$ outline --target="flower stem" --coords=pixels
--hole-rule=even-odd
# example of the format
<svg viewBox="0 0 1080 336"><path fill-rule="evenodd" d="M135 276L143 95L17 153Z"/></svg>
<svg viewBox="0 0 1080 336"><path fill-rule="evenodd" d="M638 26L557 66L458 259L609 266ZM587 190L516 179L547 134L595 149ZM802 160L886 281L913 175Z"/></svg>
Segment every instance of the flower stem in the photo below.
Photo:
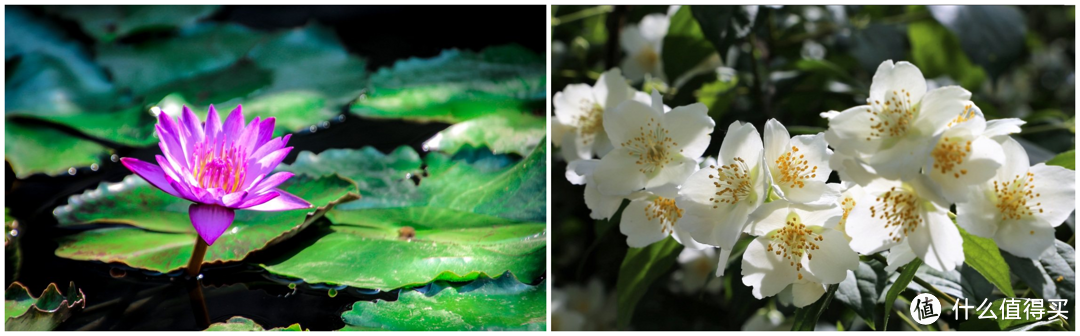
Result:
<svg viewBox="0 0 1080 336"><path fill-rule="evenodd" d="M191 258L187 267L187 275L191 277L197 277L200 271L208 245L206 243L200 236L196 235L196 241L194 249Z"/></svg>

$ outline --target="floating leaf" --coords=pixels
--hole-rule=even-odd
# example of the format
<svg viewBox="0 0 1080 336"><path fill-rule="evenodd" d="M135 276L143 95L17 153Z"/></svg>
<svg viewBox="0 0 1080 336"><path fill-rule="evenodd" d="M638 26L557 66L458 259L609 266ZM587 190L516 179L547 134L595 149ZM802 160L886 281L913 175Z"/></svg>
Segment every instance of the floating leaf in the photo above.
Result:
<svg viewBox="0 0 1080 336"><path fill-rule="evenodd" d="M46 11L78 22L87 34L103 42L110 42L120 37L143 31L169 29L186 26L210 15L217 10L220 6L212 5L128 5L124 6L45 6Z"/></svg>
<svg viewBox="0 0 1080 336"><path fill-rule="evenodd" d="M10 285L5 293L5 331L51 331L70 316L72 312L85 308L85 297L81 290L76 289L73 282L69 284L67 296L63 295L58 289L56 283L50 283L39 297L33 297L25 286L20 283L16 282Z"/></svg>
<svg viewBox="0 0 1080 336"><path fill-rule="evenodd" d="M101 223L115 223L127 225L90 230L61 238L56 252L57 256L72 259L122 263L132 267L162 272L167 272L185 267L191 255L197 236L187 213L190 202L164 193L132 174L119 183L106 183L93 190L71 197L66 205L56 208L54 212L60 226L76 228ZM233 225L206 252L205 263L212 263L242 260L250 253L289 238L323 215L327 209L304 209L280 212L237 211ZM356 198L346 194L354 190L351 182L335 177L315 178L298 174L278 187L318 206L331 205Z"/></svg>
<svg viewBox="0 0 1080 336"><path fill-rule="evenodd" d="M544 59L519 46L512 45L488 48L479 53L453 49L444 51L439 56L429 59L410 59L398 62L390 68L383 68L371 76L366 96L352 106L351 111L359 116L384 118L400 118L419 121L437 121L454 123L490 114L515 114L531 110L536 103L542 103L546 96L546 71Z"/></svg>
<svg viewBox="0 0 1080 336"><path fill-rule="evenodd" d="M513 153L525 155L532 151L546 135L546 118L538 117L528 114L506 114L485 116L455 124L440 132L424 143L424 148L428 150L437 150L452 154L457 153L463 146L486 147L496 154Z"/></svg>
<svg viewBox="0 0 1080 336"><path fill-rule="evenodd" d="M546 281L534 286L517 282L511 277L504 276L497 279L481 279L462 286L449 286L441 282L432 283L422 291L414 290L403 290L396 301L361 301L354 303L352 309L342 314L342 318L350 330L471 331L544 331L546 327L547 302L546 295Z"/></svg>
<svg viewBox="0 0 1080 336"><path fill-rule="evenodd" d="M66 37L61 29L33 15L25 8L18 6L5 7L5 59L10 62L16 57L27 58L31 53L49 57L64 65L73 76L64 85L69 88L78 88L78 92L106 92L112 88L103 70L92 62L88 53L79 43ZM18 106L46 105L42 103L52 99L40 100L33 97L56 97L56 93L61 91L23 92L37 95L28 97L12 94L11 75L9 74L5 107L9 111ZM54 74L40 74L44 76L51 76ZM45 106L41 108L55 108Z"/></svg>
<svg viewBox="0 0 1080 336"><path fill-rule="evenodd" d="M90 166L101 162L101 157L108 155L108 149L97 143L83 139L51 127L8 119L5 125L5 159L10 163L17 178L25 178L37 173L56 175L67 172L70 168Z"/></svg>
<svg viewBox="0 0 1080 336"><path fill-rule="evenodd" d="M370 147L360 150L329 150L317 155L302 153L292 165L280 169L316 175L339 174L356 182L362 199L341 205L327 215L334 225L324 230L318 240L263 266L272 273L299 278L311 283L333 283L365 288L391 289L422 284L435 280L461 281L475 279L481 275L494 276L508 271L523 281L530 282L544 274L546 261L545 210L545 146L539 146L529 156L512 166L492 170L432 152L426 159L428 176L420 178L421 160L411 148L402 147L387 156ZM420 180L418 187L409 176L417 176Z"/></svg>
<svg viewBox="0 0 1080 336"><path fill-rule="evenodd" d="M267 330L259 324L252 320L241 316L235 316L230 318L226 321L212 324L206 329L203 331L310 331L302 328L297 322L286 327L278 327Z"/></svg>
<svg viewBox="0 0 1080 336"><path fill-rule="evenodd" d="M667 272L675 263L677 257L682 248L681 244L670 237L643 248L629 248L620 268L616 285L617 299L617 324L620 329L627 329L637 304L654 282Z"/></svg>
<svg viewBox="0 0 1080 336"><path fill-rule="evenodd" d="M993 239L980 237L970 234L961 227L957 226L963 239L964 263L974 269L992 283L1008 297L1015 297L1010 278L1009 266L1001 255L997 246Z"/></svg>

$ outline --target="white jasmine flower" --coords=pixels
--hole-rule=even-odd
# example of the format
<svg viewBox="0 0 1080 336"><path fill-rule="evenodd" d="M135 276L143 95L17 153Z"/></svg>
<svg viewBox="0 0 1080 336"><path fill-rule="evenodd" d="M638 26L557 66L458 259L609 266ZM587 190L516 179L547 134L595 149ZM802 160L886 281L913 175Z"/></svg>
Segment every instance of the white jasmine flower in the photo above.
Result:
<svg viewBox="0 0 1080 336"><path fill-rule="evenodd" d="M606 110L603 117L604 127L615 148L602 158L594 174L594 179L600 192L607 195L618 195L627 194L646 188L653 188L669 184L681 184L696 168L696 158L700 157L709 144L715 123L707 114L707 108L700 103L675 108L665 114L661 98L658 92L653 91L651 106L633 100L625 101L615 108Z"/></svg>
<svg viewBox="0 0 1080 336"><path fill-rule="evenodd" d="M825 204L833 202L839 195L836 191L825 185L831 171L828 160L832 153L824 139L824 135L820 133L813 135L802 135L791 137L784 126L774 119L770 119L765 123L764 138L764 159L771 176L771 186L776 194L781 198L795 203L818 204Z"/></svg>
<svg viewBox="0 0 1080 336"><path fill-rule="evenodd" d="M848 215L846 229L848 235L852 237L851 248L861 254L867 255L882 251L905 242L909 245L913 253L927 265L937 270L945 272L950 271L963 262L962 239L957 228L948 216L948 203L940 197L928 185L928 178L922 175L907 182L878 179L874 181L864 188L865 196L856 200L855 206Z"/></svg>
<svg viewBox="0 0 1080 336"><path fill-rule="evenodd" d="M853 239L847 234L846 225L847 220L851 212L857 204L857 201L865 197L865 192L861 186L851 182L845 181L841 184L832 183L828 184L831 188L842 194L837 200L838 205L843 212L841 217L835 228L839 231L843 233L849 242Z"/></svg>
<svg viewBox="0 0 1080 336"><path fill-rule="evenodd" d="M612 196L601 194L596 186L593 175L600 161L593 159L588 160L577 160L569 163L566 174L567 179L573 184L578 185L585 184L584 199L587 207L591 210L590 217L594 219L607 219L612 217L616 213L622 202L625 196Z"/></svg>
<svg viewBox="0 0 1080 336"><path fill-rule="evenodd" d="M948 127L938 139L924 168L924 172L934 181L938 191L949 202L964 202L973 186L988 181L1002 164L1005 158L999 143L984 135L986 128L986 122L981 111L973 104L969 104L961 114L948 124Z"/></svg>
<svg viewBox="0 0 1080 336"><path fill-rule="evenodd" d="M814 206L794 204L783 200L776 200L762 206L754 215L748 230L757 237L747 248L743 256L742 271L744 285L753 286L752 293L758 299L778 294L790 285L795 306L804 307L816 301L825 291L826 285L839 283L845 279L848 271L858 268L858 256L849 246L844 234L832 228L842 215L842 210L835 206Z"/></svg>
<svg viewBox="0 0 1080 336"><path fill-rule="evenodd" d="M971 234L994 239L1000 248L1020 257L1037 259L1041 253L1053 246L1054 228L1062 224L1075 209L1075 172L1059 166L1051 166L1041 163L1029 167L1027 153L1020 144L1008 137L1001 145L1006 159L990 181L975 188L967 202L957 204L957 223Z"/></svg>
<svg viewBox="0 0 1080 336"><path fill-rule="evenodd" d="M593 278L584 286L574 284L560 288L552 288L552 330L598 331L615 329L616 311L616 296L608 294L599 279Z"/></svg>
<svg viewBox="0 0 1080 336"><path fill-rule="evenodd" d="M564 157L568 162L580 159L591 159L594 155L602 156L612 149L611 143L604 129L603 116L606 109L614 108L623 102L634 98L643 99L626 82L617 67L602 73L594 87L587 84L568 84L563 91L556 93L553 99L556 121L553 125L553 133L557 131L558 135L556 143L561 149ZM649 103L648 96L643 94L645 103Z"/></svg>
<svg viewBox="0 0 1080 336"><path fill-rule="evenodd" d="M876 171L857 156L852 156L839 152L833 152L829 159L829 166L838 173L841 180L853 182L861 186L865 186L878 177ZM830 111L819 114L826 119L830 119L840 114L838 111Z"/></svg>
<svg viewBox="0 0 1080 336"><path fill-rule="evenodd" d="M636 82L644 79L647 73L654 77L664 79L661 55L664 37L667 33L670 21L669 16L662 14L649 14L642 18L641 22L637 25L631 24L624 27L620 35L620 42L626 56L621 65L625 72L627 78Z"/></svg>
<svg viewBox="0 0 1080 336"><path fill-rule="evenodd" d="M666 185L650 191L643 191L637 192L630 196L630 202L621 214L620 227L620 232L627 236L627 243L630 247L637 248L645 247L672 235L676 240L685 246L695 249L706 248L693 239L678 223L685 215L684 210L679 207L675 199L678 191L676 185Z"/></svg>
<svg viewBox="0 0 1080 336"><path fill-rule="evenodd" d="M677 259L680 267L673 276L678 282L680 290L686 293L696 293L704 289L708 293L718 293L721 288L723 279L713 276L713 268L719 263L719 256L715 248L709 247L700 249L686 248L682 250Z"/></svg>
<svg viewBox="0 0 1080 336"><path fill-rule="evenodd" d="M711 165L696 172L687 179L680 191L680 206L686 209L689 216L682 222L693 238L699 242L721 248L720 263L717 270L717 276L723 275L727 259L748 221L749 215L763 203L767 194L767 172L763 164L763 145L758 132L753 125L736 121L729 126L717 158L718 165Z"/></svg>
<svg viewBox="0 0 1080 336"><path fill-rule="evenodd" d="M874 75L866 105L850 108L829 119L829 128L825 133L826 139L836 152L861 159L867 163L882 177L888 179L909 179L918 173L934 145L934 140L946 127L948 122L963 111L970 98L970 92L957 86L942 87L927 92L926 81L918 68L907 62L894 63L889 59L881 64Z"/></svg>

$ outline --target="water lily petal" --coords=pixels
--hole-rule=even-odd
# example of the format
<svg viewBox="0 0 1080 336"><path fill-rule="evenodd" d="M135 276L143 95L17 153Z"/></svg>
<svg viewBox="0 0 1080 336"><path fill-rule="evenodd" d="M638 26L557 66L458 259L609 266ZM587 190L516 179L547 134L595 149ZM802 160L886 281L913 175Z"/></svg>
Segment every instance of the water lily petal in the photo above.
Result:
<svg viewBox="0 0 1080 336"><path fill-rule="evenodd" d="M235 214L234 210L222 206L196 203L189 206L189 214L193 225L200 236L208 245L212 245L227 229L233 222Z"/></svg>
<svg viewBox="0 0 1080 336"><path fill-rule="evenodd" d="M121 158L121 163L131 171L144 179L155 187L171 195L180 196L176 189L172 187L166 177L165 173L160 166L149 163L133 158L124 157L126 158Z"/></svg>
<svg viewBox="0 0 1080 336"><path fill-rule="evenodd" d="M272 139L276 123L276 117L269 117L262 120L259 126L259 130L255 145L252 146L252 152L253 152L264 144Z"/></svg>
<svg viewBox="0 0 1080 336"><path fill-rule="evenodd" d="M245 119L243 115L242 106L239 105L235 108L234 108L226 118L223 126L223 130L225 137L225 141L226 145L235 144L243 131L244 127Z"/></svg>
<svg viewBox="0 0 1080 336"><path fill-rule="evenodd" d="M214 144L218 143L221 138L222 126L220 118L214 106L210 104L207 118L204 124L205 143Z"/></svg>
<svg viewBox="0 0 1080 336"><path fill-rule="evenodd" d="M258 205L263 204L275 198L280 195L280 193L272 190L262 194L247 194L245 198L239 204L234 207L240 209L244 209L252 207Z"/></svg>
<svg viewBox="0 0 1080 336"><path fill-rule="evenodd" d="M273 170L288 154L293 147L285 147L270 153L256 161L249 162L247 174L254 174L258 175L262 174L266 174Z"/></svg>
<svg viewBox="0 0 1080 336"><path fill-rule="evenodd" d="M183 148L175 134L165 129L163 125L159 124L155 126L159 139L159 147L164 155L168 158L169 165L174 167L178 171L189 166L187 157L183 150Z"/></svg>
<svg viewBox="0 0 1080 336"><path fill-rule="evenodd" d="M239 203L245 199L248 194L248 191L238 191L231 193L227 194L222 197L222 202L224 206L232 208L236 208Z"/></svg>
<svg viewBox="0 0 1080 336"><path fill-rule="evenodd" d="M256 116L247 126L245 126L240 134L234 147L239 148L242 154L246 157L257 149L255 146L259 134L261 123L260 117Z"/></svg>
<svg viewBox="0 0 1080 336"><path fill-rule="evenodd" d="M253 193L262 193L270 189L276 188L279 185L288 179L294 176L296 174L289 172L278 172L264 179L257 183L253 183L253 186L247 189Z"/></svg>
<svg viewBox="0 0 1080 336"><path fill-rule="evenodd" d="M306 201L294 195L279 189L273 189L272 191L277 192L278 196L264 203L246 208L247 210L262 211L280 211L311 208L313 206Z"/></svg>
<svg viewBox="0 0 1080 336"><path fill-rule="evenodd" d="M184 105L182 109L182 114L180 120L181 126L185 136L188 137L187 142L191 144L199 143L204 140L204 132L202 124L198 117L193 113L191 109Z"/></svg>

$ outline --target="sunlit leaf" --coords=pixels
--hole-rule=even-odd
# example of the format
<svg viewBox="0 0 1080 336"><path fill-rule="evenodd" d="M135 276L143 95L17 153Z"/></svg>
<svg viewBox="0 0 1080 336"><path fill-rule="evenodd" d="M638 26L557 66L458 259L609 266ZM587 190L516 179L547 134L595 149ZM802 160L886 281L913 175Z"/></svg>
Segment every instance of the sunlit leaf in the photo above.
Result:
<svg viewBox="0 0 1080 336"><path fill-rule="evenodd" d="M365 96L351 107L351 111L359 116L382 118L400 118L419 121L437 121L454 123L490 114L513 114L534 109L539 102L541 107L546 95L546 70L542 58L519 46L512 45L488 48L479 53L456 50L446 50L436 57L428 59L410 59L396 62L394 66L381 69L371 76Z"/></svg>
<svg viewBox="0 0 1080 336"><path fill-rule="evenodd" d="M497 279L482 279L463 285L449 285L443 282L436 282L418 290L403 290L396 301L360 301L353 304L352 309L343 313L342 317L348 329L363 330L460 331L545 331L546 327L547 302L546 293L546 281L534 286L517 282L511 277L504 276Z"/></svg>
<svg viewBox="0 0 1080 336"><path fill-rule="evenodd" d="M235 316L230 318L226 321L212 324L206 329L203 331L309 331L304 329L297 323L292 324L286 327L278 327L270 329L265 329L264 327L252 320L241 316Z"/></svg>
<svg viewBox="0 0 1080 336"><path fill-rule="evenodd" d="M701 28L691 12L691 6L682 6L670 19L670 23L667 34L663 39L663 49L661 57L665 74L669 81L673 81L693 69L709 56L717 51L710 42L706 40Z"/></svg>
<svg viewBox="0 0 1080 336"><path fill-rule="evenodd" d="M892 313L893 304L899 295L913 279L919 267L923 262L919 259L915 259L903 267L898 277L889 288L884 301L883 322L880 327L882 331L887 330L889 317Z"/></svg>
<svg viewBox="0 0 1080 336"><path fill-rule="evenodd" d="M86 307L85 297L81 290L76 289L72 281L69 285L67 295L62 294L55 283L50 283L41 295L37 297L33 297L25 286L20 283L16 282L10 285L5 293L5 331L50 331L54 329L74 312Z"/></svg>
<svg viewBox="0 0 1080 336"><path fill-rule="evenodd" d="M1001 255L997 246L993 239L980 237L968 233L962 228L957 226L963 239L964 263L977 271L992 283L1008 297L1014 297L1015 295L1011 283L1009 272L1009 267Z"/></svg>
<svg viewBox="0 0 1080 336"><path fill-rule="evenodd" d="M85 167L100 163L103 156L108 156L108 149L98 143L81 138L48 126L9 120L5 123L5 159L10 163L17 178L25 178L37 173L56 175L67 172L71 168Z"/></svg>
<svg viewBox="0 0 1080 336"><path fill-rule="evenodd" d="M485 147L498 154L509 153L525 155L532 151L546 134L546 118L534 116L530 114L505 114L485 116L455 124L440 132L424 143L424 148L430 150L437 150L451 154L457 153L462 147L469 146L474 148Z"/></svg>
<svg viewBox="0 0 1080 336"><path fill-rule="evenodd" d="M1075 171L1075 150L1069 150L1069 151L1059 154L1045 163L1048 165L1054 165L1064 167Z"/></svg>

